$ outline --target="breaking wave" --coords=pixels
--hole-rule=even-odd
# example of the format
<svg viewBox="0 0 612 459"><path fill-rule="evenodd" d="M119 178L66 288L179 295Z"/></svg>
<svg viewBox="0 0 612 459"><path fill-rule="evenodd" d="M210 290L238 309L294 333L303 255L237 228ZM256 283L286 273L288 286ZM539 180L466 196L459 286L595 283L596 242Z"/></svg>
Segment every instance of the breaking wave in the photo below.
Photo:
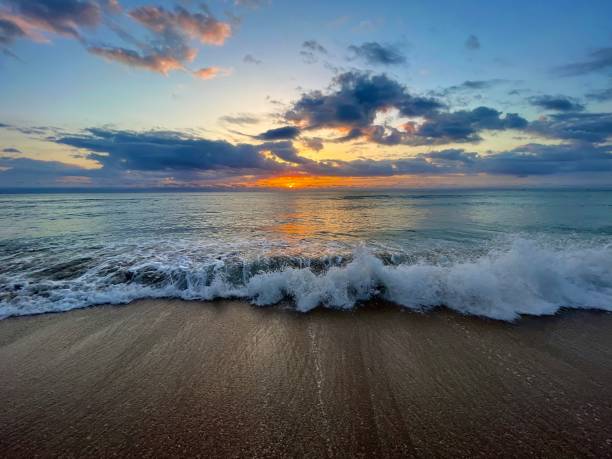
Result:
<svg viewBox="0 0 612 459"><path fill-rule="evenodd" d="M103 257L98 253L79 257L49 269L20 273L0 272L0 317L63 311L100 304L120 304L143 298L172 298L207 300L222 298L241 298L259 306L272 305L288 300L298 311L306 312L318 307L350 309L364 301L377 298L387 300L412 310L426 311L443 306L461 313L503 320L513 320L524 314L535 315L555 314L560 308L591 308L612 311L612 247L609 243L588 246L576 244L549 245L536 240L518 238L502 248L494 248L471 257L441 258L403 255L390 257L361 246L346 256L328 256L318 259L303 260L294 258L271 257L249 261L234 258L214 259L182 257L177 259L136 259L132 262Z"/></svg>

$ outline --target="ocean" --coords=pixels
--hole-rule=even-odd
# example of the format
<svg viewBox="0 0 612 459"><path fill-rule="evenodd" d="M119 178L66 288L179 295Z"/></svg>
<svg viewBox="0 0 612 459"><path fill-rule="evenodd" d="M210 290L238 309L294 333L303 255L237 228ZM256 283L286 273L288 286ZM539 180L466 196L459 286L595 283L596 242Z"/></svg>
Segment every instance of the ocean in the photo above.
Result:
<svg viewBox="0 0 612 459"><path fill-rule="evenodd" d="M123 304L141 298L173 298L207 300L238 297L258 306L279 304L305 313L317 307L352 309L371 299L382 299L419 312L444 306L464 314L511 321L523 315L549 315L563 308L591 308L612 311L612 191L541 190L436 191L312 191L255 192L0 194L0 318L63 311L100 304Z"/></svg>

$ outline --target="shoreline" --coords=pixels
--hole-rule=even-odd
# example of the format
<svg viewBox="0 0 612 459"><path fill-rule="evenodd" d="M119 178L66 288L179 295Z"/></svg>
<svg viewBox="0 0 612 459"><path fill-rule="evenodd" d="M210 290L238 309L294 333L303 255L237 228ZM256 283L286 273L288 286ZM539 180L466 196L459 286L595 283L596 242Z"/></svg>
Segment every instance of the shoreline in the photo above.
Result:
<svg viewBox="0 0 612 459"><path fill-rule="evenodd" d="M602 312L568 310L554 316L526 316L513 323L460 315L444 309L421 314L378 303L350 311L316 310L305 314L276 307L257 308L237 300L204 301L142 300L120 306L95 306L66 312L6 318L0 322L0 455L12 457L74 455L167 456L171 455L344 457L351 456L491 456L513 451L514 455L603 456L612 454L612 330L612 315Z"/></svg>

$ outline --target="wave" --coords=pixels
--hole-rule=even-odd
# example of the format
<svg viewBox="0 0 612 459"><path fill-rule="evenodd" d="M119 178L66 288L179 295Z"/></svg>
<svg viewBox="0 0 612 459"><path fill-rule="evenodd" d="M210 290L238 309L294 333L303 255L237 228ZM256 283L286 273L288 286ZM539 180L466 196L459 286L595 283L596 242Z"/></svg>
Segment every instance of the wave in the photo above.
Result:
<svg viewBox="0 0 612 459"><path fill-rule="evenodd" d="M144 298L178 298L192 300L211 300L219 298L241 298L259 306L271 305L289 300L296 310L306 312L318 307L350 309L365 301L378 298L390 301L411 310L426 311L439 307L446 307L461 313L508 321L514 320L523 315L547 315L556 313L560 308L590 308L612 311L612 246L608 244L589 246L574 244L563 247L548 245L540 241L518 238L508 245L470 258L443 260L404 256L392 257L376 254L364 247L358 248L348 257L337 256L308 262L270 258L249 262L233 259L221 259L190 261L182 258L177 261L143 260L129 264L108 261L101 263L86 257L79 258L71 275L50 277L48 272L38 271L38 277L30 275L6 276L0 280L0 318L14 316L62 311L100 304L121 304Z"/></svg>

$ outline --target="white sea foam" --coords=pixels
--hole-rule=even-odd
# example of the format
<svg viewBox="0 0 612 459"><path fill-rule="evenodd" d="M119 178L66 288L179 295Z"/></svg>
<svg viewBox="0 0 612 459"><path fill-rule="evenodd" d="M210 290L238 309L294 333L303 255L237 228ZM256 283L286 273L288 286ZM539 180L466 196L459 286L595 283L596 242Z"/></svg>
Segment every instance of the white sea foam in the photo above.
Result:
<svg viewBox="0 0 612 459"><path fill-rule="evenodd" d="M516 239L511 244L479 256L446 262L418 261L396 265L387 264L366 248L357 249L348 263L333 266L318 272L308 267L291 267L263 270L255 274L244 274L240 280L231 279L224 261L215 260L208 263L168 263L143 261L127 269L132 275L129 280L119 281L112 274L96 266L75 279L31 281L26 278L13 280L14 288L0 299L0 317L62 311L104 303L119 304L142 298L175 298L209 300L217 298L243 298L256 305L272 305L284 300L291 300L298 311L307 312L318 306L349 309L368 299L382 298L414 310L425 311L443 305L461 313L511 321L523 314L539 315L554 314L561 308L593 308L612 311L612 246L608 244L593 246L568 245L561 248L526 239ZM153 281L143 279L151 272L155 274Z"/></svg>

